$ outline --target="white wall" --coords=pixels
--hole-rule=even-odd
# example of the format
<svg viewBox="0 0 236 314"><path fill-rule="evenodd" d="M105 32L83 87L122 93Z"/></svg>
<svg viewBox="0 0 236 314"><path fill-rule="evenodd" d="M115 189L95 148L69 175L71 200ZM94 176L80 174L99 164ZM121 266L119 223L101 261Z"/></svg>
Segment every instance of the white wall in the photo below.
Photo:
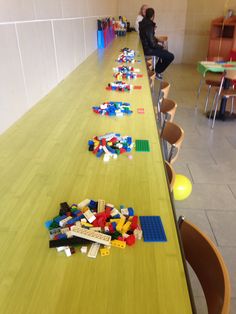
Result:
<svg viewBox="0 0 236 314"><path fill-rule="evenodd" d="M111 16L118 15L118 0L101 0L97 1L93 0L0 0L0 41L1 45L0 54L0 133L5 130L20 117L40 99L45 95L94 51L97 45L96 33L97 25L96 19L101 16Z"/></svg>
<svg viewBox="0 0 236 314"><path fill-rule="evenodd" d="M175 54L175 63L179 63L182 61L184 38L187 7L187 0L149 0L145 1L141 0L119 0L119 14L126 16L133 26L135 21L141 5L145 3L154 9L156 14L155 21L157 24L157 31L158 35L168 35L169 46L169 50Z"/></svg>

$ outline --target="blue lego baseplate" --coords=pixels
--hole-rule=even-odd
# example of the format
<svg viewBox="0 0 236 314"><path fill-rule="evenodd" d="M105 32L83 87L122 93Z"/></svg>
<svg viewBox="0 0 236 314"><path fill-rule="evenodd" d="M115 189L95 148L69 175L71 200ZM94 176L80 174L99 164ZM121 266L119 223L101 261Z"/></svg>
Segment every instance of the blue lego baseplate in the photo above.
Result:
<svg viewBox="0 0 236 314"><path fill-rule="evenodd" d="M160 216L141 216L139 217L141 225L141 226L143 233L144 242L166 242L167 240L165 232L163 226Z"/></svg>

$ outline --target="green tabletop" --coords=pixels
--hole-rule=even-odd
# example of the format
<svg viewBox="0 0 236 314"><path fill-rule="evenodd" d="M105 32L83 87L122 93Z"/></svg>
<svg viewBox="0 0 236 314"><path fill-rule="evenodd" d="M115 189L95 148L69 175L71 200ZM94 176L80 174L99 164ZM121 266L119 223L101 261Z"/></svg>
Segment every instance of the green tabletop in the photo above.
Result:
<svg viewBox="0 0 236 314"><path fill-rule="evenodd" d="M12 314L98 313L147 314L151 313L170 314L185 314L192 312L183 264L163 162L143 52L137 34L133 34L117 39L107 49L96 51L67 78L4 134L0 138L0 210L1 226L0 249L1 276L0 297L1 313ZM91 259L77 251L71 258L48 247L48 232L44 226L44 222L56 215L61 202L76 203L88 198L102 199L117 206L123 204L134 208L137 215L160 215L168 238L166 243L144 243L142 239L133 247L122 249L112 248L110 256ZM88 151L88 140L97 135L101 135L108 132L117 132L141 140L149 140L151 152L132 152L133 159L129 159L126 153L106 163ZM118 93L105 90L106 85L113 80L112 68L118 65L115 61L122 47L129 47L139 51L142 62L133 64L145 75L132 83L136 85L142 85L142 90L135 90L129 93ZM116 101L125 101L131 103L134 113L130 116L115 118L99 116L92 112L92 107L109 100ZM145 114L137 114L137 108L145 108Z"/></svg>
<svg viewBox="0 0 236 314"><path fill-rule="evenodd" d="M201 75L205 76L206 73L209 72L221 73L225 71L226 70L231 70L229 69L236 70L236 62L230 62L220 63L212 61L199 61L197 67L198 71Z"/></svg>

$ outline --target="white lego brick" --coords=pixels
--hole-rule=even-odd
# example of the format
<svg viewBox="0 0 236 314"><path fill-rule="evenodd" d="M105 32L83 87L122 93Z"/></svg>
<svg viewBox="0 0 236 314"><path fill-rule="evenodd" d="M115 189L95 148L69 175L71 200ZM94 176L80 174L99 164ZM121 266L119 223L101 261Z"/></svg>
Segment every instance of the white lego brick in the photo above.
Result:
<svg viewBox="0 0 236 314"><path fill-rule="evenodd" d="M99 213L105 210L105 200L103 200L99 199L98 201L98 205L97 212Z"/></svg>
<svg viewBox="0 0 236 314"><path fill-rule="evenodd" d="M86 254L87 252L87 246L82 246L80 250L82 254Z"/></svg>
<svg viewBox="0 0 236 314"><path fill-rule="evenodd" d="M98 251L100 247L100 244L96 243L93 243L90 248L87 256L91 258L96 258Z"/></svg>
<svg viewBox="0 0 236 314"><path fill-rule="evenodd" d="M88 221L90 223L92 223L95 219L96 221L96 218L93 213L92 213L90 209L86 210L83 214Z"/></svg>
<svg viewBox="0 0 236 314"><path fill-rule="evenodd" d="M72 238L73 236L73 235L71 230L67 231L66 234L67 238Z"/></svg>
<svg viewBox="0 0 236 314"><path fill-rule="evenodd" d="M114 205L109 203L107 203L106 206L112 208L114 208Z"/></svg>
<svg viewBox="0 0 236 314"><path fill-rule="evenodd" d="M134 231L134 235L136 239L141 240L142 238L142 230L141 229L137 229L137 227Z"/></svg>
<svg viewBox="0 0 236 314"><path fill-rule="evenodd" d="M68 246L63 246L55 248L57 249L57 252L61 252L68 248Z"/></svg>
<svg viewBox="0 0 236 314"><path fill-rule="evenodd" d="M63 228L61 229L61 233L64 234L70 231L71 230L67 227L68 228Z"/></svg>
<svg viewBox="0 0 236 314"><path fill-rule="evenodd" d="M100 227L90 227L89 230L96 231L97 232L101 232L102 230L102 228Z"/></svg>
<svg viewBox="0 0 236 314"><path fill-rule="evenodd" d="M130 215L129 214L129 212L127 208L122 208L121 211L122 214L126 216Z"/></svg>
<svg viewBox="0 0 236 314"><path fill-rule="evenodd" d="M90 201L90 199L86 199L84 200L77 205L78 206L78 210L79 208L80 210L89 205Z"/></svg>
<svg viewBox="0 0 236 314"><path fill-rule="evenodd" d="M120 212L115 208L113 208L111 212L111 216L113 217L117 215L121 216L120 215Z"/></svg>
<svg viewBox="0 0 236 314"><path fill-rule="evenodd" d="M60 227L64 227L66 225L67 221L68 221L73 218L70 216L68 216L68 217L64 219L59 222Z"/></svg>
<svg viewBox="0 0 236 314"><path fill-rule="evenodd" d="M98 243L106 245L110 245L109 244L111 240L111 236L98 232L90 230L83 228L78 227L73 229L72 234L74 236L82 238Z"/></svg>
<svg viewBox="0 0 236 314"><path fill-rule="evenodd" d="M70 257L72 255L71 251L69 247L65 247L67 248L64 250L67 257Z"/></svg>
<svg viewBox="0 0 236 314"><path fill-rule="evenodd" d="M110 156L111 158L110 154L104 154L103 157L103 161L105 162L109 162L110 160Z"/></svg>

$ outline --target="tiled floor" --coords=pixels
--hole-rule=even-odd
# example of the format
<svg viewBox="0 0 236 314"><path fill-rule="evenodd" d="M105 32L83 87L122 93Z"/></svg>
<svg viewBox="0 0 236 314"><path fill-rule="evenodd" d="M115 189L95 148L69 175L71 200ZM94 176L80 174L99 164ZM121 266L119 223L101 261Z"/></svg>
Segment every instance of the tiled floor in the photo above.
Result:
<svg viewBox="0 0 236 314"><path fill-rule="evenodd" d="M236 313L236 121L216 121L214 130L211 129L210 123L203 113L204 101L206 93L206 88L203 88L200 99L200 105L197 111L194 108L196 101L196 92L200 78L195 66L183 65L172 65L168 70L165 76L167 80L171 83L170 93L168 97L175 100L178 105L175 121L182 126L185 132L185 138L181 152L177 161L174 165L176 172L183 174L189 177L193 184L193 188L191 196L184 201L176 202L176 210L178 216L182 214L187 218L197 225L215 242L222 254L228 267L231 279L232 293L231 314ZM203 296L199 288L196 284L197 280L194 280L194 292L200 314L205 313L205 305Z"/></svg>

